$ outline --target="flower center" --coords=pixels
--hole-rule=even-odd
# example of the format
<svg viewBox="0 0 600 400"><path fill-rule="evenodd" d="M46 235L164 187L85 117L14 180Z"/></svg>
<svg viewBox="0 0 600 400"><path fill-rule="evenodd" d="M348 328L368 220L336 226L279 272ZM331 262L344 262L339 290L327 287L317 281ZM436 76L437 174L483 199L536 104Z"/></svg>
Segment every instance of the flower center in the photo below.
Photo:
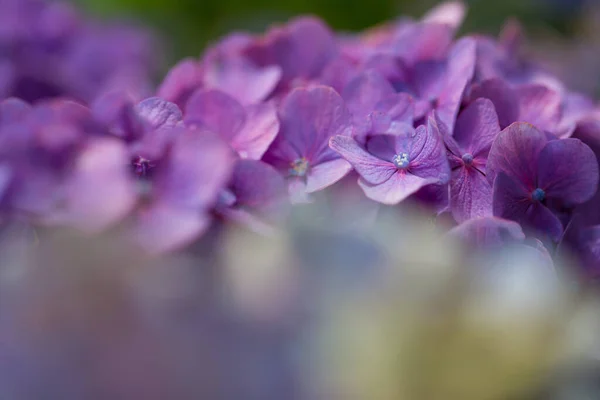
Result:
<svg viewBox="0 0 600 400"><path fill-rule="evenodd" d="M404 153L397 154L393 157L392 161L397 168L400 169L405 169L409 166L410 162L410 157L408 153L402 152Z"/></svg>
<svg viewBox="0 0 600 400"><path fill-rule="evenodd" d="M462 159L465 165L468 166L472 165L474 159L472 154L468 153L465 153L462 157Z"/></svg>
<svg viewBox="0 0 600 400"><path fill-rule="evenodd" d="M139 177L143 177L147 176L150 169L154 166L150 161L142 157L138 157L133 161L132 165L134 166L135 170L135 174Z"/></svg>
<svg viewBox="0 0 600 400"><path fill-rule="evenodd" d="M540 202L544 201L545 197L545 191L540 188L536 188L532 193L532 195L531 196L534 201Z"/></svg>
<svg viewBox="0 0 600 400"><path fill-rule="evenodd" d="M309 163L307 159L303 157L294 161L290 164L291 168L290 166L289 172L291 176L303 177L307 174L309 167Z"/></svg>

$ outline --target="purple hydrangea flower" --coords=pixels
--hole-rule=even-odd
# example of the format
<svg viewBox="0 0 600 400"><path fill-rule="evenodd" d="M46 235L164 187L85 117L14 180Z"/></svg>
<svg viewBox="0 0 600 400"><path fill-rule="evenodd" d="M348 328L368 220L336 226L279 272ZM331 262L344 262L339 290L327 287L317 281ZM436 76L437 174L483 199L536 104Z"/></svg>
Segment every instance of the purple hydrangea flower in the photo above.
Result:
<svg viewBox="0 0 600 400"><path fill-rule="evenodd" d="M138 212L134 229L134 239L149 253L159 253L171 251L190 243L207 229L211 221L210 210L216 204L218 196L228 183L234 166L234 156L225 142L217 135L207 131L177 127L171 129L170 133L174 138L167 148L163 159L154 160L157 164L152 173L147 179L141 179L140 183L148 188L146 203Z"/></svg>
<svg viewBox="0 0 600 400"><path fill-rule="evenodd" d="M32 102L41 99L64 96L84 101L90 101L100 94L115 87L141 95L149 91L149 80L156 67L156 48L147 32L127 25L101 25L93 21L82 19L72 7L64 2L37 0L7 0L0 3L0 45L3 50L0 54L0 97L15 96Z"/></svg>
<svg viewBox="0 0 600 400"><path fill-rule="evenodd" d="M265 160L274 166L288 178L288 185L293 198L297 201L305 201L306 195L328 187L342 178L351 170L351 166L334 151L329 148L328 144L330 138L337 135L350 137L353 129L350 115L341 97L332 88L322 86L310 88L299 88L294 90L283 99L279 109L280 131L265 156Z"/></svg>
<svg viewBox="0 0 600 400"><path fill-rule="evenodd" d="M449 181L449 168L442 139L437 125L431 117L426 126L422 125L412 132L407 134L395 135L386 134L374 135L367 141L366 148L361 147L352 137L336 136L330 140L330 147L342 155L354 168L360 176L359 183L367 197L384 204L396 204L413 194L423 187L432 184L443 184Z"/></svg>
<svg viewBox="0 0 600 400"><path fill-rule="evenodd" d="M460 223L475 217L491 216L492 212L492 188L486 177L486 167L488 154L495 138L500 131L498 120L493 103L486 99L478 99L468 107L459 115L454 132L454 136L445 135L445 140L448 151L448 155L452 173L450 188L450 204L452 213L455 219Z"/></svg>
<svg viewBox="0 0 600 400"><path fill-rule="evenodd" d="M546 136L532 125L525 123L514 123L500 133L493 144L488 157L487 174L489 182L493 184L493 210L495 216L517 221L523 225L535 228L555 241L559 240L564 231L561 222L549 207L552 201L576 205L586 202L595 194L598 186L598 161L590 148L578 139L548 140Z"/></svg>
<svg viewBox="0 0 600 400"><path fill-rule="evenodd" d="M188 127L199 127L210 130L222 136L238 154L242 158L260 160L275 138L279 130L276 106L270 102L252 105L244 107L233 98L222 92L215 90L205 90L201 89L192 95L186 105L184 121Z"/></svg>

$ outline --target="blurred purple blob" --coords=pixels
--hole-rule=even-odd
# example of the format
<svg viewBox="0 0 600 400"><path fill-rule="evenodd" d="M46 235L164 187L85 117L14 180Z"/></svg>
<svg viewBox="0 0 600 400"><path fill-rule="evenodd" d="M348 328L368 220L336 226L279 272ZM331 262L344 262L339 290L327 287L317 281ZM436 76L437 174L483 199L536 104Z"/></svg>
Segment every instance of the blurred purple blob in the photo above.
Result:
<svg viewBox="0 0 600 400"><path fill-rule="evenodd" d="M116 88L130 92L139 98L150 93L150 79L156 71L158 59L152 37L144 30L127 25L103 24L82 18L69 3L40 0L4 0L0 5L0 98L14 96L32 102L46 98L67 97L82 101L91 101L100 94Z"/></svg>

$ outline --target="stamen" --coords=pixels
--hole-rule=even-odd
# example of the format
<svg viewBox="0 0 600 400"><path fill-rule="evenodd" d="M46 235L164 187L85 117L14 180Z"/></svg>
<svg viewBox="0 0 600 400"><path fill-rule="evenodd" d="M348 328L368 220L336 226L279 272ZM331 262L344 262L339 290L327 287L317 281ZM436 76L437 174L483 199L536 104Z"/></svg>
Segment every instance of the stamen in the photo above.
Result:
<svg viewBox="0 0 600 400"><path fill-rule="evenodd" d="M307 159L303 157L294 161L290 164L291 168L289 170L289 174L292 176L303 177L307 174L309 167L309 163Z"/></svg>
<svg viewBox="0 0 600 400"><path fill-rule="evenodd" d="M402 152L404 153L397 154L393 157L392 161L397 168L400 169L405 169L409 166L410 162L410 157L408 153Z"/></svg>
<svg viewBox="0 0 600 400"><path fill-rule="evenodd" d="M545 200L545 191L540 188L536 188L532 193L532 195L531 196L533 200L537 202L541 202Z"/></svg>

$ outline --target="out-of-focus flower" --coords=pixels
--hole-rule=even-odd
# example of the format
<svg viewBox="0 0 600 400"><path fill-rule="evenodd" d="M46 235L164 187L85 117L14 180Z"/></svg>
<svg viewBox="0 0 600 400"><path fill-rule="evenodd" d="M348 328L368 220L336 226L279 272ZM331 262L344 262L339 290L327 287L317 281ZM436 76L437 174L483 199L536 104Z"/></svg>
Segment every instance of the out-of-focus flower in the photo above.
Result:
<svg viewBox="0 0 600 400"><path fill-rule="evenodd" d="M157 66L156 49L148 32L126 25L102 24L81 18L73 8L64 2L37 0L5 0L0 5L0 74L0 97L14 96L29 101L62 96L88 102L105 91L116 88L129 91L139 97L150 92L150 79Z"/></svg>
<svg viewBox="0 0 600 400"><path fill-rule="evenodd" d="M487 177L494 186L494 215L513 220L535 228L541 233L547 235L557 242L563 233L563 227L561 222L548 206L554 201L575 205L583 203L593 197L598 188L598 161L590 148L578 139L548 140L544 134L531 125L524 123L515 123L501 132L493 143L488 159Z"/></svg>

